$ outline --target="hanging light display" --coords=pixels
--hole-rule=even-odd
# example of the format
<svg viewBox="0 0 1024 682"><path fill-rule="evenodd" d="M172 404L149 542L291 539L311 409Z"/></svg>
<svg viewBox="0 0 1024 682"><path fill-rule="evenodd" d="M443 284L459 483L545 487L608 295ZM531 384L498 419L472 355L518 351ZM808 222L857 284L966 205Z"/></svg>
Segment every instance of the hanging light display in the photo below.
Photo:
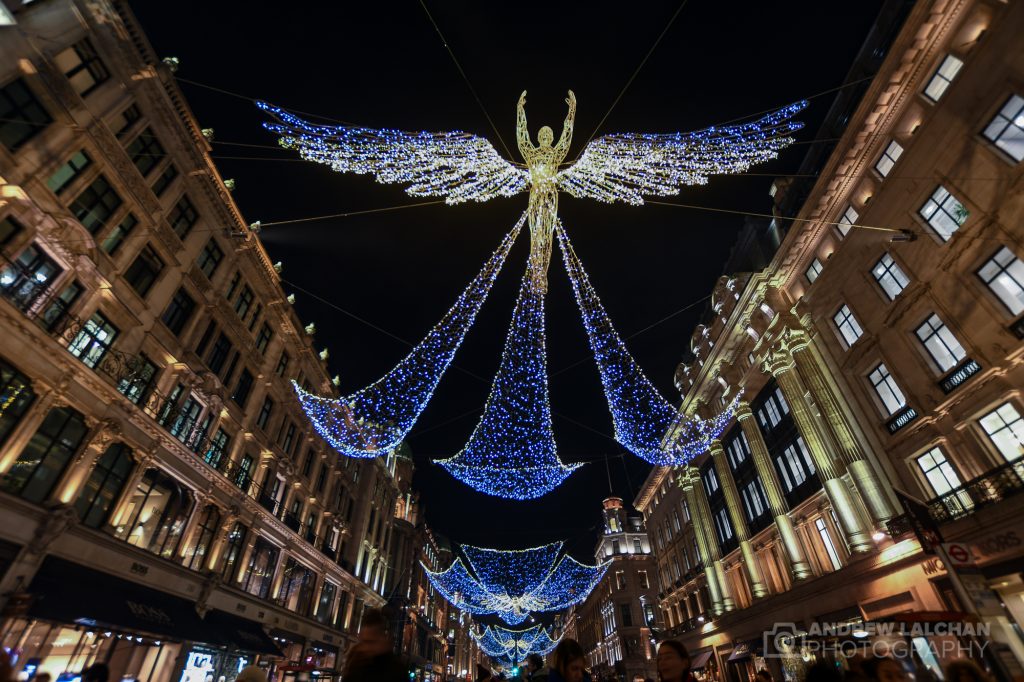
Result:
<svg viewBox="0 0 1024 682"><path fill-rule="evenodd" d="M558 459L551 421L546 360L544 293L537 285L532 261L524 274L500 364L482 416L465 447L453 458L436 461L454 476L474 489L491 495L520 500L540 497L561 484L579 465L566 466Z"/></svg>
<svg viewBox="0 0 1024 682"><path fill-rule="evenodd" d="M557 543L521 550L499 550L462 546L465 561L459 556L447 570L435 572L423 565L424 570L434 588L456 608L475 615L495 614L511 625L520 625L533 612L558 611L583 601L598 583L611 563L607 562L596 566L587 566L562 553L563 543Z"/></svg>
<svg viewBox="0 0 1024 682"><path fill-rule="evenodd" d="M336 399L317 396L292 382L302 407L320 435L339 452L352 457L375 457L398 446L411 429L422 412L472 324L525 221L525 214L504 238L499 246L442 319L414 349L393 369L381 379L356 393Z"/></svg>
<svg viewBox="0 0 1024 682"><path fill-rule="evenodd" d="M714 419L704 420L687 417L662 398L634 360L614 328L560 223L556 228L557 237L598 369L612 418L616 440L635 455L659 466L676 466L684 464L708 449L711 441L720 436L732 415L733 403Z"/></svg>
<svg viewBox="0 0 1024 682"><path fill-rule="evenodd" d="M508 659L517 662L522 662L529 655L535 653L543 656L553 651L561 639L561 634L556 638L552 638L549 630L540 625L522 630L516 630L495 626L486 626L482 631L470 630L470 634L485 654L495 659L502 660Z"/></svg>

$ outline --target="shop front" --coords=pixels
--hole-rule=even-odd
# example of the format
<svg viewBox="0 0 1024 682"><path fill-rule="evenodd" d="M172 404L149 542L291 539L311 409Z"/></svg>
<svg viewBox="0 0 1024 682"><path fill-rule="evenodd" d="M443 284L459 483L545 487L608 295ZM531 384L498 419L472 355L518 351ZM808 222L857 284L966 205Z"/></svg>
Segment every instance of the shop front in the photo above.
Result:
<svg viewBox="0 0 1024 682"><path fill-rule="evenodd" d="M763 644L763 638L758 638L736 643L732 651L726 658L727 679L731 682L752 682L757 671L767 667L764 657Z"/></svg>
<svg viewBox="0 0 1024 682"><path fill-rule="evenodd" d="M306 638L302 635L279 628L272 628L269 634L271 638L280 652L279 656L271 660L268 669L268 682L309 682L314 666L306 662Z"/></svg>

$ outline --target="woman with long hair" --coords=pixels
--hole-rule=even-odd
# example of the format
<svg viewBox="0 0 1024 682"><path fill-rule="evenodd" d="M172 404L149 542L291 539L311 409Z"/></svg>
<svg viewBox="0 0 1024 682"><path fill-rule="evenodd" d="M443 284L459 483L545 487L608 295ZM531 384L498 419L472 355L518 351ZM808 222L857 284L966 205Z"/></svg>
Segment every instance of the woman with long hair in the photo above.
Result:
<svg viewBox="0 0 1024 682"><path fill-rule="evenodd" d="M549 676L549 682L590 682L591 678L585 669L585 654L579 643L571 639L563 639L554 650L553 657L553 664Z"/></svg>
<svg viewBox="0 0 1024 682"><path fill-rule="evenodd" d="M659 645L657 655L657 666L660 682L690 682L691 678L690 670L691 662L687 649L682 643L676 640L665 640Z"/></svg>

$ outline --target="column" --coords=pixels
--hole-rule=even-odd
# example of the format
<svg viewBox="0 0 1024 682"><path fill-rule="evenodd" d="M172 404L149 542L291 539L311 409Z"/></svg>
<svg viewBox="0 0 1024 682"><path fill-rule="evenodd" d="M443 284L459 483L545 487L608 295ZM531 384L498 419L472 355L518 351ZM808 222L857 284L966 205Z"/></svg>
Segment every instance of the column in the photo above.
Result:
<svg viewBox="0 0 1024 682"><path fill-rule="evenodd" d="M160 446L155 446L152 450L140 453L137 465L131 476L125 485L118 501L110 518L110 525L116 527L126 522L125 516L131 500L146 471L150 468L150 465L154 458L156 449Z"/></svg>
<svg viewBox="0 0 1024 682"><path fill-rule="evenodd" d="M792 347L792 353L799 375L805 382L828 424L840 454L850 473L854 485L860 497L864 502L874 524L879 528L895 515L877 472L861 447L846 417L828 384L820 363L815 355L809 338L804 338Z"/></svg>
<svg viewBox="0 0 1024 682"><path fill-rule="evenodd" d="M699 473L696 467L686 467L690 486L688 495L691 508L691 518L695 521L694 526L699 543L703 540L701 550L705 557L705 573L711 590L712 579L717 586L718 600L712 591L713 609L716 601L719 609L715 614L735 610L735 605L721 560L719 548L712 521L709 507Z"/></svg>
<svg viewBox="0 0 1024 682"><path fill-rule="evenodd" d="M696 559L703 563L705 576L712 602L711 609L713 614L718 615L724 611L722 597L713 564L711 553L707 545L707 540L704 533L703 520L699 513L695 495L694 485L700 486L699 475L695 475L696 470L692 467L682 467L677 480L683 491L691 512L691 521L700 554Z"/></svg>
<svg viewBox="0 0 1024 682"><path fill-rule="evenodd" d="M277 600L283 581L283 570L288 553L287 546L279 548L277 559L274 569L274 575L270 595L271 600Z"/></svg>
<svg viewBox="0 0 1024 682"><path fill-rule="evenodd" d="M61 394L55 390L49 390L40 395L9 436L0 455L0 474L7 473L19 455L42 423L49 411L61 403Z"/></svg>
<svg viewBox="0 0 1024 682"><path fill-rule="evenodd" d="M77 455L66 467L52 494L52 499L64 504L72 503L77 497L79 492L95 467L100 456L121 432L120 426L115 420L107 419L90 424L91 431Z"/></svg>
<svg viewBox="0 0 1024 682"><path fill-rule="evenodd" d="M724 494L727 510L738 540L744 565L746 569L751 593L755 600L769 595L766 587L750 543L749 529L741 507L739 494L723 447L720 441L716 439L711 442L709 449Z"/></svg>
<svg viewBox="0 0 1024 682"><path fill-rule="evenodd" d="M840 519L851 553L863 553L873 551L874 547L870 534L855 506L849 490L836 463L826 448L825 443L805 398L803 385L797 373L794 361L789 351L783 348L772 353L766 364L770 372L776 379L789 406L795 422L813 459L818 474L832 505Z"/></svg>
<svg viewBox="0 0 1024 682"><path fill-rule="evenodd" d="M794 580L803 580L813 575L804 553L803 547L798 540L778 478L776 469L772 463L765 441L748 403L742 401L737 404L735 413L751 451L754 464L762 483L785 553L789 568Z"/></svg>

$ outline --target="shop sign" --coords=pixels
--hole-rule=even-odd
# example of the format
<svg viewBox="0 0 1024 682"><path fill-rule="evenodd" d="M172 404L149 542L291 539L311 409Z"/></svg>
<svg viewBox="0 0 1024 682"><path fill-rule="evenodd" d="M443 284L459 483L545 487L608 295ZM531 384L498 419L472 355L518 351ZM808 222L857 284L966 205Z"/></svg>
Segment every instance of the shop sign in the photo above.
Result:
<svg viewBox="0 0 1024 682"><path fill-rule="evenodd" d="M1022 541L1016 528L1003 532L994 533L975 542L973 547L982 560L987 562L1020 552Z"/></svg>
<svg viewBox="0 0 1024 682"><path fill-rule="evenodd" d="M974 568L976 566L970 546L965 543L943 543L942 547L945 551L950 561L950 565L955 569Z"/></svg>

